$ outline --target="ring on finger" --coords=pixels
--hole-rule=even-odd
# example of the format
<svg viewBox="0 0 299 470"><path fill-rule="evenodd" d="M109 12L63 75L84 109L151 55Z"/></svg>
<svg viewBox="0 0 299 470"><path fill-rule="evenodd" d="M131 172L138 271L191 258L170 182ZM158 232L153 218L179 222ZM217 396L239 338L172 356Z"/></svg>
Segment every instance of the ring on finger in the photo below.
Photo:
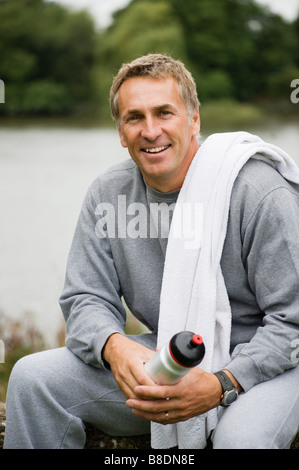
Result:
<svg viewBox="0 0 299 470"><path fill-rule="evenodd" d="M169 421L169 416L168 412L165 412L165 421Z"/></svg>

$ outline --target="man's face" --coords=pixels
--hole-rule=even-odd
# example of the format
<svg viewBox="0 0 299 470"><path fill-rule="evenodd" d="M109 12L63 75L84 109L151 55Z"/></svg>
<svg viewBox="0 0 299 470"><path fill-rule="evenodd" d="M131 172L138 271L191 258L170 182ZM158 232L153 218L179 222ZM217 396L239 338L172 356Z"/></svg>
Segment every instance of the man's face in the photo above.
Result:
<svg viewBox="0 0 299 470"><path fill-rule="evenodd" d="M126 80L119 89L120 137L122 146L127 147L132 158L138 166L147 184L152 187L162 192L167 192L179 188L183 183L186 173L199 145L196 137L200 129L199 114L197 110L194 114L191 123L186 107L181 98L176 80L172 78L156 79L149 77L135 77Z"/></svg>

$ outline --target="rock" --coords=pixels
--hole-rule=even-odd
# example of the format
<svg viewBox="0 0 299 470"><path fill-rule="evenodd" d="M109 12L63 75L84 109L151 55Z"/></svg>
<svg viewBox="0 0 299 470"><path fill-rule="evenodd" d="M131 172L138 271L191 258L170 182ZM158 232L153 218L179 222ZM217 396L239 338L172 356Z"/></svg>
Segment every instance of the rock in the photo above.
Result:
<svg viewBox="0 0 299 470"><path fill-rule="evenodd" d="M291 446L291 449L299 449L299 432L298 432Z"/></svg>
<svg viewBox="0 0 299 470"><path fill-rule="evenodd" d="M140 436L113 437L111 437L89 425L86 425L86 437L87 435L85 449L150 449L150 435ZM0 403L0 449L3 449L3 444L5 431L6 409L5 403ZM291 445L291 449L299 449L299 432Z"/></svg>
<svg viewBox="0 0 299 470"><path fill-rule="evenodd" d="M86 425L86 443L85 448L88 449L151 449L150 440L150 435L138 436L112 437L96 429L89 425Z"/></svg>

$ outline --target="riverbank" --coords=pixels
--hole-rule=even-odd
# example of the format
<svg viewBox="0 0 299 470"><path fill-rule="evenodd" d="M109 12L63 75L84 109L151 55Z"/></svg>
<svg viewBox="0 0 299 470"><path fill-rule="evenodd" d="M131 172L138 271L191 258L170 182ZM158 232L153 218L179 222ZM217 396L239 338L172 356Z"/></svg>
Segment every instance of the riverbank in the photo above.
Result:
<svg viewBox="0 0 299 470"><path fill-rule="evenodd" d="M274 103L262 103L260 104L248 102L243 103L227 99L211 101L201 103L200 112L202 127L208 130L214 131L232 130L237 130L250 126L264 125L280 120L285 121L299 121L299 102L297 105L289 101ZM83 129L100 128L115 129L114 122L108 113L100 115L96 113L92 114L83 114L66 116L11 116L0 116L0 127L17 128L78 128Z"/></svg>

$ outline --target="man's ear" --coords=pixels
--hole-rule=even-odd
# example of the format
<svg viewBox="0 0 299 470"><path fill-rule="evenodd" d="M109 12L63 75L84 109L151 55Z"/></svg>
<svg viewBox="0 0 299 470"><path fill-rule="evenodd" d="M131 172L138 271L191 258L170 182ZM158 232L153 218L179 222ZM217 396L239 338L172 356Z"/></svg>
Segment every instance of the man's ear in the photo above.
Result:
<svg viewBox="0 0 299 470"><path fill-rule="evenodd" d="M199 111L197 108L194 112L191 123L192 130L194 131L192 133L195 137L195 135L199 134L200 130L200 118Z"/></svg>
<svg viewBox="0 0 299 470"><path fill-rule="evenodd" d="M125 139L123 135L121 130L120 129L118 125L117 124L117 129L119 134L121 145L125 148L127 148L127 144Z"/></svg>

